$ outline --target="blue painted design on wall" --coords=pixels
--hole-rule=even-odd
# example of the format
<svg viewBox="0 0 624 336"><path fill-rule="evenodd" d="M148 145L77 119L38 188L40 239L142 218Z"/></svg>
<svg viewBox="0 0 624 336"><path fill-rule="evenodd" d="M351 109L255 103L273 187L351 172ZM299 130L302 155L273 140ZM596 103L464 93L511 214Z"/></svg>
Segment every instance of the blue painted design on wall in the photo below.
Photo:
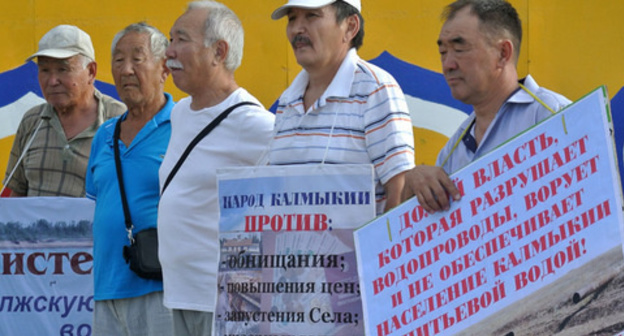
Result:
<svg viewBox="0 0 624 336"><path fill-rule="evenodd" d="M472 112L472 107L454 99L451 94L450 90L442 74L408 63L397 58L385 51L370 62L388 71L397 81L405 94L428 101L448 106L462 111L468 113Z"/></svg>
<svg viewBox="0 0 624 336"><path fill-rule="evenodd" d="M370 62L386 70L393 75L405 93L411 96L452 107L470 114L472 109L470 105L464 104L454 99L444 79L443 75L400 60L387 52L383 52L376 58L371 60ZM16 68L0 74L0 107L10 104L17 100L29 92L33 93L43 98L37 78L37 65L31 61ZM616 149L622 185L624 190L624 160L622 151L624 144L624 89L620 89L618 93L611 99L611 105L615 134ZM118 99L118 95L114 85L96 80L96 87L102 92ZM274 112L277 105L277 100L269 109Z"/></svg>
<svg viewBox="0 0 624 336"><path fill-rule="evenodd" d="M389 72L397 81L404 93L414 97L455 108L466 113L473 111L471 106L458 101L453 98L442 74L408 63L397 58L385 50L377 57L369 61L371 63ZM269 110L275 113L277 106L277 101L275 101Z"/></svg>
<svg viewBox="0 0 624 336"><path fill-rule="evenodd" d="M38 81L38 71L36 63L30 61L16 68L0 74L0 108L16 101L29 92L32 92L42 98L43 96ZM114 85L104 82L96 80L95 87L103 93L118 99L118 95Z"/></svg>

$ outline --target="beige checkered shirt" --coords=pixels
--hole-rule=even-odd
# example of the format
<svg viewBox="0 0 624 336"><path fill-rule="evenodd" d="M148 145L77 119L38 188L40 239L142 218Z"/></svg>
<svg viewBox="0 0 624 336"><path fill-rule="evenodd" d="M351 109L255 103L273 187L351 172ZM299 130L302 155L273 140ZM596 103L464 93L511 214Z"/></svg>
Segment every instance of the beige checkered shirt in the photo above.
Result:
<svg viewBox="0 0 624 336"><path fill-rule="evenodd" d="M100 125L110 118L123 113L126 109L122 103L96 90L95 95L98 100L98 117L95 123L73 138L68 140L56 113L51 105L46 103L34 107L25 113L18 128L10 155L5 177L5 185L15 192L29 196L54 196L85 197L85 177L91 146L92 139ZM31 145L10 181L6 180L13 169L25 146L41 120L43 121Z"/></svg>

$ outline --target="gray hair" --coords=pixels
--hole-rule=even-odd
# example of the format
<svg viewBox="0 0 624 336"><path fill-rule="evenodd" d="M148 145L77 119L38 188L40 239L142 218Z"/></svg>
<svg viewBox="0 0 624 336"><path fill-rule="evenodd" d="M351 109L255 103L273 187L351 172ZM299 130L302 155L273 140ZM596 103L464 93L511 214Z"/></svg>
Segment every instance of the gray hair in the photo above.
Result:
<svg viewBox="0 0 624 336"><path fill-rule="evenodd" d="M218 2L210 0L202 0L189 3L187 11L195 9L208 9L208 16L204 25L204 46L209 47L219 40L223 40L229 45L229 50L225 60L225 68L232 72L240 66L243 54L244 37L244 33L242 25L235 13L226 6Z"/></svg>
<svg viewBox="0 0 624 336"><path fill-rule="evenodd" d="M119 41L127 34L132 32L148 34L150 38L150 50L155 59L161 60L165 58L165 53L169 43L168 38L156 28L144 22L138 22L140 23L135 23L128 26L116 34L112 42L111 52L113 55Z"/></svg>
<svg viewBox="0 0 624 336"><path fill-rule="evenodd" d="M96 61L85 55L79 54L78 54L79 60L82 67L82 69L86 69L89 64Z"/></svg>

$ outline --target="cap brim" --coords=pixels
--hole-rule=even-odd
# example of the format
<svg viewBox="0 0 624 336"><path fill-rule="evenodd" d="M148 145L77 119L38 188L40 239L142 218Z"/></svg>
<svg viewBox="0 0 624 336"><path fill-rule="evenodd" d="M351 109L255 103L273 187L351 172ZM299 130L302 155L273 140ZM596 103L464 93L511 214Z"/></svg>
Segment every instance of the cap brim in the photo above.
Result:
<svg viewBox="0 0 624 336"><path fill-rule="evenodd" d="M40 51L39 51L32 55L26 59L26 62L31 61L33 58L42 56L47 57L58 59L65 59L80 54L80 53L81 52L64 49L48 49Z"/></svg>
<svg viewBox="0 0 624 336"><path fill-rule="evenodd" d="M288 14L289 8L294 8L315 9L320 8L330 4L337 0L328 0L312 5L306 4L306 0L302 1L301 0L297 1L290 1L286 4L278 8L270 15L273 20L277 20Z"/></svg>
<svg viewBox="0 0 624 336"><path fill-rule="evenodd" d="M271 15L271 17L273 20L277 20L281 18L286 15L287 12L290 7L288 6L282 6L274 11Z"/></svg>

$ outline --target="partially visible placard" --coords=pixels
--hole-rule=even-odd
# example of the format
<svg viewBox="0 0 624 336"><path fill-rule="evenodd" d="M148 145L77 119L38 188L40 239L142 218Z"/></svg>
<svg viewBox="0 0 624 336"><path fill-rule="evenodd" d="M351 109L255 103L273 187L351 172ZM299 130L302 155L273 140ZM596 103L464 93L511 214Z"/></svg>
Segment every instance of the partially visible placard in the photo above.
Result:
<svg viewBox="0 0 624 336"><path fill-rule="evenodd" d="M373 183L373 169L371 165L305 165L301 166L277 166L223 169L219 171L218 182L220 205L220 245L219 290L215 328L217 335L290 335L294 336L325 335L363 335L363 320L353 241L353 230L375 217L375 197Z"/></svg>
<svg viewBox="0 0 624 336"><path fill-rule="evenodd" d="M2 274L0 278L0 335L90 335L94 303L93 298L92 259L92 224L95 202L82 198L38 197L27 198L0 198L0 262Z"/></svg>
<svg viewBox="0 0 624 336"><path fill-rule="evenodd" d="M613 133L606 90L599 88L552 117L518 136L452 176L463 195L462 201L454 202L449 211L428 215L414 198L355 232L367 336L399 335L549 335L561 332L582 335L621 330L624 313L620 304L624 299L622 236L622 196L613 141Z"/></svg>

